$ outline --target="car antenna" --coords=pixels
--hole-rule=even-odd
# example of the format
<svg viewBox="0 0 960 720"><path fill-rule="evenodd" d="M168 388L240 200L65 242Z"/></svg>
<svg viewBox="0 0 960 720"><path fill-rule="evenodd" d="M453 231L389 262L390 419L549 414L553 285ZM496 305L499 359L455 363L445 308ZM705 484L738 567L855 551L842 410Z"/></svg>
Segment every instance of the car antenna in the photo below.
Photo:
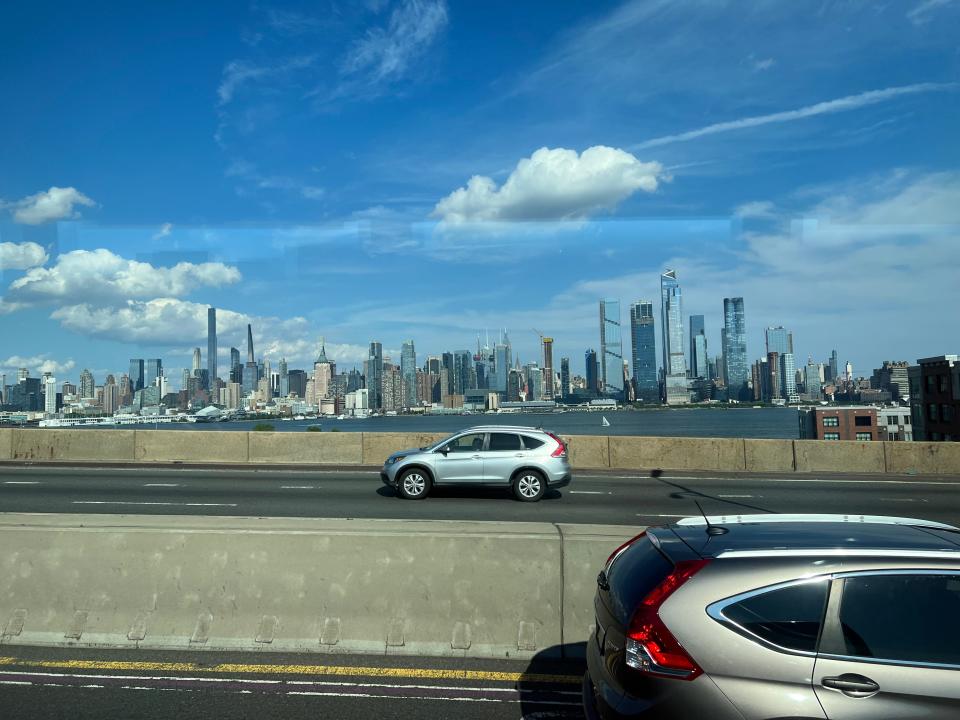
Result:
<svg viewBox="0 0 960 720"><path fill-rule="evenodd" d="M709 537L724 535L729 532L728 528L711 524L708 517L698 501L694 500L694 502L704 519L706 524L706 532Z"/></svg>

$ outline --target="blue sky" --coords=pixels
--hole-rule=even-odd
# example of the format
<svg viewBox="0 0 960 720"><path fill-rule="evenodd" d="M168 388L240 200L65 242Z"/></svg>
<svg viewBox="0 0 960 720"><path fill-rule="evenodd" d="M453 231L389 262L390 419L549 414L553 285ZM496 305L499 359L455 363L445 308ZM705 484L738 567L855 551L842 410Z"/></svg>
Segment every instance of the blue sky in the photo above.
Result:
<svg viewBox="0 0 960 720"><path fill-rule="evenodd" d="M0 373L24 364L75 381L81 368L122 373L130 357L161 356L174 380L195 345L205 348L206 305L220 307L220 354L242 344L246 322L253 322L259 354L306 367L324 335L329 353L347 366L361 361L372 338L393 352L413 337L419 356L475 346L477 334L506 327L522 360L537 358L535 328L555 337L555 352L581 373L584 349L599 345L597 300L619 297L626 322L629 302L657 298L659 272L677 267L687 314L705 314L711 354L718 352L723 296L745 297L750 357L762 355L764 326L783 325L794 331L797 359L825 359L833 348L865 374L882 361L957 352L960 254L960 1L783 3L779 1L649 0L622 3L370 2L100 4L51 8L33 3L7 4L0 12L0 89Z"/></svg>

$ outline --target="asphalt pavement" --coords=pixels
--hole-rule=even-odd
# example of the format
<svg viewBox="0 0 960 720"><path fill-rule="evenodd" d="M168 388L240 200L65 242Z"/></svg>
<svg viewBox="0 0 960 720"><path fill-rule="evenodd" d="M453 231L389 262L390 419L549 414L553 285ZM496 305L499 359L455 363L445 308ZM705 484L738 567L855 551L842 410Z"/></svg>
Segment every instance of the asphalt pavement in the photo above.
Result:
<svg viewBox="0 0 960 720"><path fill-rule="evenodd" d="M43 720L49 718L113 718L235 720L240 718L290 720L325 718L367 718L407 720L552 718L559 720L581 719L580 682L584 669L583 664L506 660L431 659L387 656L289 655L254 653L104 651L0 645L0 714L6 720Z"/></svg>
<svg viewBox="0 0 960 720"><path fill-rule="evenodd" d="M730 474L667 471L659 480L639 471L579 471L569 487L549 492L539 503L519 503L507 490L470 487L435 488L427 499L406 502L381 483L377 469L339 468L313 469L259 469L176 467L69 467L44 465L24 466L9 464L0 466L0 511L36 513L95 513L347 518L479 520L650 525L698 513L695 500L711 515L773 512L872 514L916 517L960 524L960 482L958 478L880 475Z"/></svg>

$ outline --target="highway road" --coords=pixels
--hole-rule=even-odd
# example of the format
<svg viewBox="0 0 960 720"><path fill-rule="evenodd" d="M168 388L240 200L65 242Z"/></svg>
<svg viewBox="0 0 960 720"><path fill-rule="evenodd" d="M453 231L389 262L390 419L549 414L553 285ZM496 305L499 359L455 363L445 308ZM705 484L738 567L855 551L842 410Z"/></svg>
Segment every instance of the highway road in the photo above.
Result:
<svg viewBox="0 0 960 720"><path fill-rule="evenodd" d="M422 501L403 501L381 483L376 469L280 469L18 466L0 465L0 511L38 513L99 513L351 518L528 521L638 525L655 524L698 513L695 500L711 515L774 512L819 512L896 515L960 523L960 479L939 477L778 474L734 475L680 471L655 479L639 472L578 471L570 487L550 492L540 503L519 503L506 491L483 488L441 488Z"/></svg>
<svg viewBox="0 0 960 720"><path fill-rule="evenodd" d="M111 718L235 720L243 718L262 720L315 720L319 718L376 718L380 720L491 719L546 718L572 720L581 718L579 683L584 669L581 664L331 655L288 655L248 653L109 651L4 646L0 646L0 712L5 720L42 720L48 718Z"/></svg>

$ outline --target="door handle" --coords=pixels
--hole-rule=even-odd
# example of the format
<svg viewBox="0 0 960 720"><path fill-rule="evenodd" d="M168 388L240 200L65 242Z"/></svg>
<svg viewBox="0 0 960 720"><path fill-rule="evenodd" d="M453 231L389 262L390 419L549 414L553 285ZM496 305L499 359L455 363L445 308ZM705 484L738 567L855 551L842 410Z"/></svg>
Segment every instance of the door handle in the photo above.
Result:
<svg viewBox="0 0 960 720"><path fill-rule="evenodd" d="M870 679L861 675L848 673L835 677L826 677L821 680L824 687L837 690L848 696L859 698L868 697L878 692L880 687L877 683Z"/></svg>
<svg viewBox="0 0 960 720"><path fill-rule="evenodd" d="M482 456L478 454L479 455L474 455L473 454L472 459L478 460L482 458Z"/></svg>
<svg viewBox="0 0 960 720"><path fill-rule="evenodd" d="M526 457L525 456L525 454L523 453L518 453L514 456L520 458Z"/></svg>

